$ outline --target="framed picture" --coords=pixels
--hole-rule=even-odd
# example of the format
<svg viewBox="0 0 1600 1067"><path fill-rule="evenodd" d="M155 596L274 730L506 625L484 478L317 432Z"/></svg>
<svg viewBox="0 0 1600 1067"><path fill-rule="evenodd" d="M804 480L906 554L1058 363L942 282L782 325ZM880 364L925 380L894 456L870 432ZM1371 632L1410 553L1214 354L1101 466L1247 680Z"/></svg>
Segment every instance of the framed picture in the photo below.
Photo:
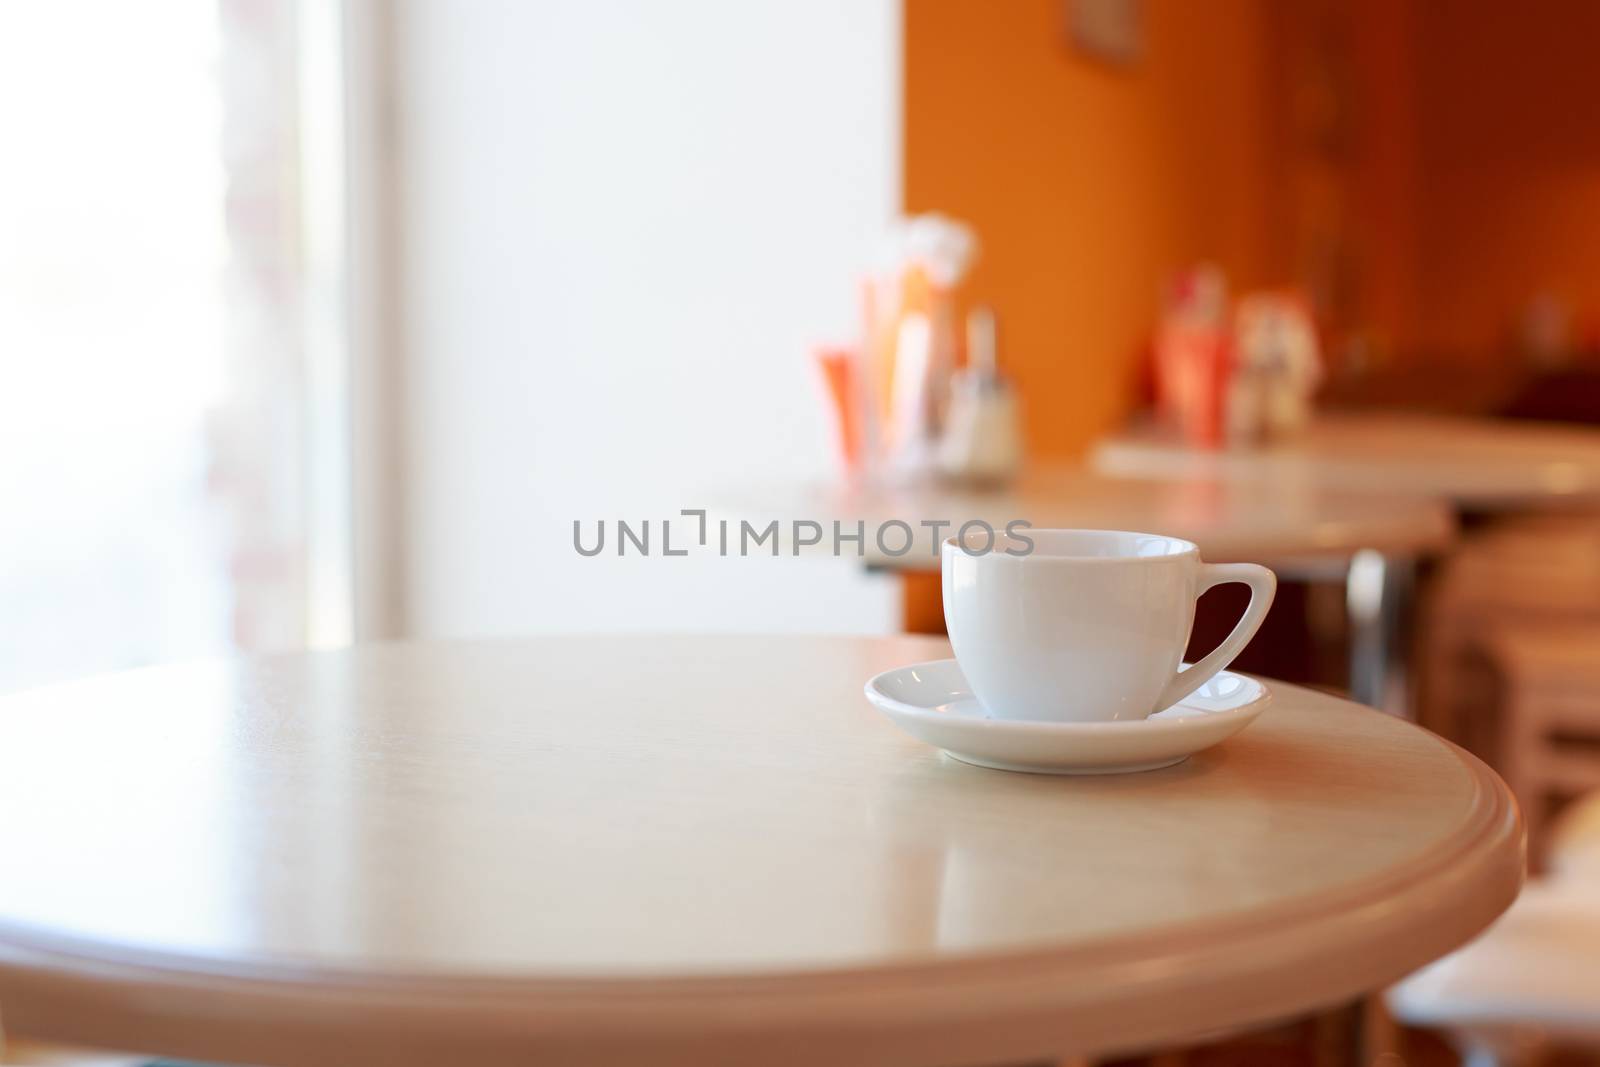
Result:
<svg viewBox="0 0 1600 1067"><path fill-rule="evenodd" d="M1064 0L1069 39L1078 51L1094 60L1116 66L1129 66L1141 59L1143 43L1142 24L1143 0Z"/></svg>

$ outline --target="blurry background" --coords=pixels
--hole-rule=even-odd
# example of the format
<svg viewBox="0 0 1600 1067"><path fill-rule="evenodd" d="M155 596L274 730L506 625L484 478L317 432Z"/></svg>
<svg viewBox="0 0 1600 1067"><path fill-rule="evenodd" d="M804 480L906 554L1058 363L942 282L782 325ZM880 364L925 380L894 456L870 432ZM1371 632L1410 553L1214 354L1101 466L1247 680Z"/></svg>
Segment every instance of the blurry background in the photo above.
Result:
<svg viewBox="0 0 1600 1067"><path fill-rule="evenodd" d="M1408 1020L1483 1035L1483 1004L1517 1037L1546 1011L1600 1049L1595 901L1600 792L1548 833L1546 816L1600 780L1600 430L1531 437L1503 418L1600 424L1600 127L1589 106L1600 6L1592 0L675 0L8 0L0 5L0 691L166 660L390 639L616 630L884 632L941 626L936 574L892 576L823 556L662 557L659 523L693 507L744 518L741 494L778 488L885 489L840 477L840 382L817 371L876 375L875 358L915 353L923 383L1017 400L1030 474L1058 463L1086 498L1110 482L1082 464L1108 436L1128 432L1177 492L1119 482L1108 495L1118 515L1164 499L1204 521L1238 501L1282 497L1282 527L1325 503L1306 463L1263 492L1179 474L1297 448L1293 433L1220 450L1145 417L1156 397L1216 414L1241 330L1227 299L1259 295L1309 339L1319 425L1342 409L1451 414L1460 422L1359 422L1342 438L1316 438L1317 419L1290 427L1407 504L1437 505L1446 531L1397 568L1369 546L1284 588L1254 652L1279 676L1344 685L1345 627L1363 605L1393 662L1422 681L1396 708L1489 758L1516 790L1551 874L1484 963L1467 952L1393 1002ZM900 219L939 212L977 238L970 274L945 293L915 264L896 278L898 307L873 305ZM971 375L974 344L931 340L980 304L999 322L999 374ZM572 527L653 523L652 555L580 557ZM1471 483L1474 460L1532 483L1467 494L1392 473L1392 459ZM1300 1032L1251 1063L1320 1046ZM1517 1001L1532 974L1565 996ZM1417 1062L1451 1061L1438 1041Z"/></svg>
<svg viewBox="0 0 1600 1067"><path fill-rule="evenodd" d="M1312 302L1329 372L1321 402L1592 416L1586 364L1600 340L1600 131L1582 107L1596 6L1552 0L1527 9L1483 0L1217 0L778 2L188 0L157 5L16 0L0 9L0 435L0 687L179 657L380 637L636 628L886 631L897 624L895 591L883 580L821 559L581 559L570 549L572 521L660 518L706 504L722 487L828 477L833 456L810 346L859 334L859 279L897 216L936 209L968 222L983 246L964 296L995 307L1032 457L1076 457L1147 399L1150 343L1164 284L1197 262L1214 262L1238 289L1293 286ZM1098 51L1074 20L1087 11L1125 39Z"/></svg>
<svg viewBox="0 0 1600 1067"><path fill-rule="evenodd" d="M1592 357L1600 335L1600 126L1586 113L1588 46L1600 29L1600 7L1580 0L1517 5L1484 0L1229 0L1200 4L1149 0L1141 6L1139 55L1119 64L1074 53L1061 2L974 5L955 0L911 0L905 6L905 208L946 211L974 224L986 246L971 283L975 297L994 303L1007 329L1013 373L1033 408L1029 440L1040 453L1075 454L1124 420L1133 398L1129 388L1158 310L1159 283L1188 262L1214 261L1239 289L1294 285L1311 297L1324 338L1333 398L1483 411L1507 402L1530 374Z"/></svg>
<svg viewBox="0 0 1600 1067"><path fill-rule="evenodd" d="M349 638L347 478L327 477L345 467L348 422L343 324L341 75L334 12L227 0L189 0L159 5L16 3L0 7L0 128L5 131L0 183L0 651L0 687L172 658Z"/></svg>
<svg viewBox="0 0 1600 1067"><path fill-rule="evenodd" d="M674 515L729 479L823 474L829 461L806 344L856 328L853 277L900 206L900 9L893 3L335 3L324 0L192 0L156 5L18 0L0 9L0 481L0 689L174 658L398 635L474 635L599 628L887 629L891 591L825 561L578 558L571 523Z"/></svg>

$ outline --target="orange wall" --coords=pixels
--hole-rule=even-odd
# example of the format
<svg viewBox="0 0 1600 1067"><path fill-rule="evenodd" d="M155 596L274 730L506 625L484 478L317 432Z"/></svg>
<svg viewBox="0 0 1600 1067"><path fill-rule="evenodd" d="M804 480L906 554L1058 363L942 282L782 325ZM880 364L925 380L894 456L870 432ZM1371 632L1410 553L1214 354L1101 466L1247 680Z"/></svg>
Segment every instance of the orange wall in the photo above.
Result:
<svg viewBox="0 0 1600 1067"><path fill-rule="evenodd" d="M1592 118L1593 42L1600 39L1600 4L1590 0L1545 0L1533 6L1487 0L1301 0L1281 7L1270 44L1283 58L1283 98L1291 116L1289 135L1280 139L1290 275L1316 290L1318 237L1336 233L1336 294L1318 304L1336 336L1361 335L1400 360L1418 357L1459 362L1517 359L1510 337L1523 308L1542 291L1564 300L1580 323L1600 315L1600 123ZM1327 146L1318 146L1306 108L1326 82L1334 86L1323 102L1340 113Z"/></svg>
<svg viewBox="0 0 1600 1067"><path fill-rule="evenodd" d="M1348 197L1348 231L1354 292L1341 324L1359 332L1380 347L1379 355L1393 355L1414 340L1418 277L1418 162L1415 71L1416 13L1405 0L1353 0L1344 7L1347 57L1350 135L1345 162Z"/></svg>
<svg viewBox="0 0 1600 1067"><path fill-rule="evenodd" d="M1022 391L1035 455L1073 455L1125 416L1162 283L1176 270L1207 257L1222 264L1237 290L1292 282L1308 288L1332 337L1331 360L1340 361L1343 340L1361 338L1375 359L1516 360L1508 341L1520 312L1539 292L1560 296L1591 335L1600 333L1600 122L1592 117L1593 42L1600 40L1600 2L1549 0L1530 6L1495 0L1204 0L1145 0L1143 58L1125 70L1083 56L1067 35L1066 0L905 0L904 205L909 212L940 210L974 223L984 244L970 296L994 304L1000 317L1003 359Z"/></svg>
<svg viewBox="0 0 1600 1067"><path fill-rule="evenodd" d="M1062 0L905 0L905 208L910 212L939 210L975 224L984 245L969 294L996 307L1001 329L1002 358L1025 399L1028 439L1036 456L1073 455L1123 418L1131 401L1138 361L1157 309L1161 285L1174 271L1204 258L1219 262L1239 287L1282 282L1271 228L1280 211L1274 175L1272 0L1149 0L1145 6L1145 55L1129 69L1107 67L1081 54L1068 37Z"/></svg>
<svg viewBox="0 0 1600 1067"><path fill-rule="evenodd" d="M1582 317L1600 314L1600 124L1595 111L1595 43L1600 40L1600 4L1589 0L1546 0L1537 4L1506 3L1501 0L1461 0L1443 5L1412 0L1416 16L1419 245L1416 342L1429 350L1467 355L1492 351L1531 296L1544 289L1558 294Z"/></svg>

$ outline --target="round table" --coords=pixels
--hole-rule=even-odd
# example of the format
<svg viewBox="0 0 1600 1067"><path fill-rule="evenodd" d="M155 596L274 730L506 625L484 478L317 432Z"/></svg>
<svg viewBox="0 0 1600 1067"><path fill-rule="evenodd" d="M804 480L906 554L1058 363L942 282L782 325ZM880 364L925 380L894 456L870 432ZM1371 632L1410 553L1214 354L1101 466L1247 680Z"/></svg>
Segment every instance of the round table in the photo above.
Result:
<svg viewBox="0 0 1600 1067"><path fill-rule="evenodd" d="M1446 499L1465 512L1489 512L1600 505L1600 429L1499 419L1374 412L1320 414L1300 437L1256 449L1194 450L1155 426L1141 425L1101 442L1093 453L1093 467L1108 476L1166 479L1193 477L1252 483L1263 487L1311 485Z"/></svg>
<svg viewBox="0 0 1600 1067"><path fill-rule="evenodd" d="M0 1012L13 1035L261 1064L961 1064L1146 1047L1327 1005L1394 980L1475 935L1511 901L1522 879L1521 825L1504 785L1477 760L1418 728L1353 704L1280 684L1264 717L1234 739L1168 770L1116 777L1065 778L990 771L953 761L902 734L863 701L862 680L887 667L948 654L935 638L623 637L392 646L142 670L0 700Z"/></svg>

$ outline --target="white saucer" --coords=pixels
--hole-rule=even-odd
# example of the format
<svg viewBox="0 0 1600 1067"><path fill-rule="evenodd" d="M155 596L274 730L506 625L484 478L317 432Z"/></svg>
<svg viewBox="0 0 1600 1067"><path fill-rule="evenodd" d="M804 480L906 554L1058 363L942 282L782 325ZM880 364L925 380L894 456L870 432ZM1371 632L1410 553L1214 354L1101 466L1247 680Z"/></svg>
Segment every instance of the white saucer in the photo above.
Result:
<svg viewBox="0 0 1600 1067"><path fill-rule="evenodd" d="M976 699L954 658L901 667L875 676L865 686L865 697L904 730L963 762L996 769L1053 774L1109 774L1151 770L1170 766L1235 734L1253 721L1271 700L1267 686L1254 679L1224 670L1179 704L1142 720L1077 723L1045 723L997 719Z"/></svg>

